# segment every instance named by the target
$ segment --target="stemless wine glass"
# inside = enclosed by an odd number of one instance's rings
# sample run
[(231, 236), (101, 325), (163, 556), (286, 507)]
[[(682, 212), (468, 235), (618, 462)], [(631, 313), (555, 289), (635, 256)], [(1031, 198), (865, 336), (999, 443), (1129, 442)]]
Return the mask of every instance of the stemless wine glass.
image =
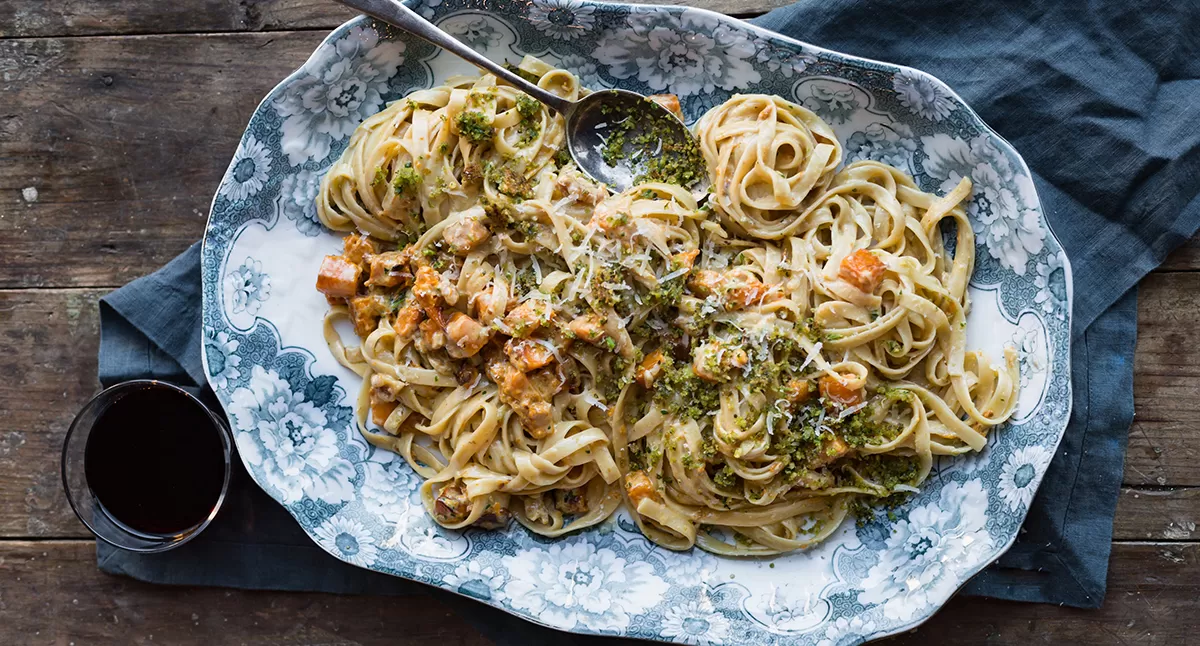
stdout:
[[(231, 474), (232, 445), (230, 432), (222, 416), (214, 413), (196, 397), (176, 385), (154, 380), (135, 380), (118, 384), (104, 390), (92, 398), (75, 417), (64, 440), (61, 462), (63, 484), (69, 502), (75, 514), (96, 537), (118, 548), (143, 553), (159, 552), (175, 548), (189, 541), (205, 529), (216, 516), (226, 497)], [(167, 396), (194, 410), (180, 411), (184, 414), (196, 414), (207, 425), (211, 420), (211, 430), (219, 437), (224, 456), (222, 485), (211, 510), (202, 520), (187, 528), (163, 534), (140, 531), (120, 521), (101, 503), (87, 480), (86, 460), (88, 440), (112, 405), (132, 393), (141, 396)]]

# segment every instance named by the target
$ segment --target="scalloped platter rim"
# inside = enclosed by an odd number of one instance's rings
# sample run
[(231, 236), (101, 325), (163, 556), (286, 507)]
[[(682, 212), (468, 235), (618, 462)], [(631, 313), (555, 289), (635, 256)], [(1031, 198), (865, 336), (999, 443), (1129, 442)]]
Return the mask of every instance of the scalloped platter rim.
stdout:
[(340, 249), (340, 237), (320, 226), (312, 203), (321, 175), (340, 154), (358, 123), (402, 95), (472, 68), (447, 54), (363, 16), (334, 29), (302, 67), (276, 86), (255, 111), (212, 203), (202, 251), (204, 367), (230, 422), (241, 458), (252, 478), (291, 513), (317, 545), (347, 563), (445, 588), (546, 626), (576, 632), (695, 644), (784, 642), (817, 646), (855, 644), (910, 629), (932, 616), (964, 583), (1010, 548), (1070, 418), (1070, 266), (1042, 211), (1028, 168), (1018, 154), (942, 82), (918, 70), (829, 51), (703, 9), (554, 0), (424, 0), (409, 6), (496, 61), (533, 54), (575, 72), (586, 85), (678, 94), (689, 121), (738, 92), (776, 94), (804, 105), (829, 121), (845, 145), (848, 160), (876, 158), (911, 172), (923, 189), (945, 191), (968, 175), (976, 186), (968, 212), (978, 238), (967, 343), (997, 357), (1006, 342), (1020, 350), (1022, 391), (1017, 414), (977, 456), (939, 461), (923, 489), (889, 519), (847, 523), (827, 542), (808, 551), (766, 559), (722, 559), (697, 550), (679, 554), (649, 544), (622, 510), (602, 526), (549, 542), (514, 525), (506, 530), (450, 532), (428, 519), (415, 493), (420, 480), (400, 457), (369, 446), (354, 429), (351, 410), (360, 381), (330, 357), (320, 334), (325, 301), (311, 286), (321, 257)]

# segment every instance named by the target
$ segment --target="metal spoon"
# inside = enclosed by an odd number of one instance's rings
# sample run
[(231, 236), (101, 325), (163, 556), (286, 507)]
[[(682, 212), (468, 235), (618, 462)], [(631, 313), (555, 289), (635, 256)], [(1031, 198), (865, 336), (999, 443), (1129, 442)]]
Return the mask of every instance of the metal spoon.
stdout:
[(697, 198), (706, 192), (709, 181), (696, 141), (685, 125), (675, 114), (640, 94), (624, 90), (604, 90), (592, 93), (576, 101), (570, 101), (541, 88), (484, 56), (432, 24), (400, 2), (393, 0), (337, 0), (343, 4), (399, 28), (490, 72), (562, 115), (566, 122), (567, 147), (576, 164), (588, 175), (618, 191), (629, 189), (637, 180), (666, 181), (689, 188)]

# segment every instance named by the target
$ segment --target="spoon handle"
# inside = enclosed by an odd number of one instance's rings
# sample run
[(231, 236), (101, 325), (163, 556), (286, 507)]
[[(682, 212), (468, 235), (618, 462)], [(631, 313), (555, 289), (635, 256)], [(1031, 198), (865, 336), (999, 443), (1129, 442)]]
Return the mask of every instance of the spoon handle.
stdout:
[(559, 113), (566, 116), (573, 103), (539, 87), (484, 56), (469, 46), (443, 31), (397, 0), (336, 0), (340, 3), (399, 28), (498, 76)]

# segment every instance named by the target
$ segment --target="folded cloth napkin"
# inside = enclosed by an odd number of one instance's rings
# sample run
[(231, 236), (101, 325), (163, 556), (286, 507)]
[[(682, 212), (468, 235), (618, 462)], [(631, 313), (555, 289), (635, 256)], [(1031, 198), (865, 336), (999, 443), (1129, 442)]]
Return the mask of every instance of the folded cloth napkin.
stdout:
[[(1018, 149), (1032, 168), (1045, 212), (1071, 259), (1074, 273), (1073, 412), (1067, 432), (1014, 547), (966, 587), (967, 594), (1096, 608), (1103, 599), (1115, 504), (1121, 480), (1126, 435), (1132, 418), (1132, 362), (1136, 331), (1136, 283), (1200, 226), (1200, 102), (1200, 10), (1183, 2), (1140, 7), (1128, 2), (1095, 1), (1082, 13), (1071, 3), (996, 3), (806, 0), (756, 19), (758, 25), (828, 48), (922, 68), (942, 78)], [(584, 644), (597, 638), (565, 636), (451, 594), (345, 565), (314, 546), (284, 510), (255, 487), (238, 463), (227, 507), (205, 534), (177, 550), (155, 555), (136, 555), (98, 545), (101, 569), (159, 583), (373, 594), (437, 593), (496, 643), (528, 643), (537, 638)], [(199, 249), (196, 245), (161, 270), (108, 295), (101, 302), (100, 379), (106, 385), (130, 378), (156, 377), (207, 391), (201, 362)]]

